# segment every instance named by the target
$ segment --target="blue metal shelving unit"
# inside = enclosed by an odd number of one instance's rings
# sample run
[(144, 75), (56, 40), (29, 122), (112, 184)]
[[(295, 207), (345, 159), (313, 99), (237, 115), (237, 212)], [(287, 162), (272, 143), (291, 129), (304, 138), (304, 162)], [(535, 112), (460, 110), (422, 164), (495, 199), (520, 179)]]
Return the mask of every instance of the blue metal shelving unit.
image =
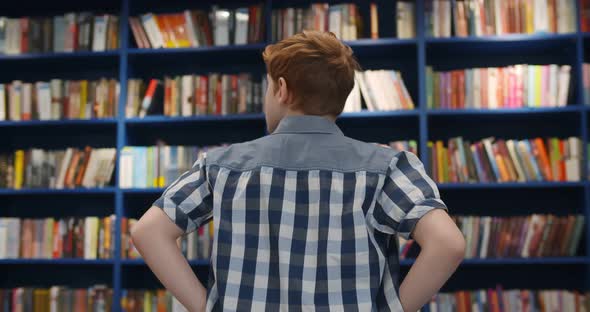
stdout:
[[(532, 116), (551, 117), (559, 123), (561, 116), (575, 115), (579, 122), (574, 125), (575, 131), (568, 134), (581, 137), (585, 147), (588, 142), (588, 116), (590, 108), (582, 104), (590, 100), (584, 99), (581, 70), (584, 61), (585, 45), (590, 35), (578, 31), (573, 34), (508, 35), (499, 37), (429, 38), (424, 35), (424, 0), (416, 1), (416, 39), (403, 39), (385, 38), (376, 40), (364, 39), (348, 43), (359, 56), (359, 61), (373, 69), (381, 63), (387, 68), (405, 67), (404, 76), (409, 82), (409, 87), (418, 108), (412, 111), (366, 112), (345, 113), (338, 119), (344, 123), (353, 122), (371, 130), (373, 120), (386, 120), (378, 123), (378, 127), (390, 126), (397, 131), (398, 121), (415, 127), (409, 138), (418, 140), (421, 159), (428, 169), (427, 141), (446, 134), (435, 133), (430, 126), (432, 121), (454, 118), (448, 127), (461, 127), (460, 122), (481, 118), (510, 116), (522, 119), (522, 125), (526, 127), (526, 119)], [(535, 55), (530, 62), (545, 64), (553, 62), (572, 64), (572, 87), (575, 91), (568, 106), (559, 108), (532, 108), (489, 110), (426, 110), (425, 66), (440, 66), (444, 68), (473, 67), (474, 62), (485, 67), (489, 56), (510, 52), (516, 48), (534, 49), (545, 45), (551, 48), (546, 54)], [(266, 44), (178, 49), (138, 49), (132, 46), (128, 24), (128, 16), (150, 11), (150, 7), (141, 7), (142, 0), (116, 0), (119, 5), (121, 48), (114, 51), (35, 54), (9, 56), (0, 54), (0, 68), (8, 61), (34, 65), (30, 79), (60, 78), (60, 72), (44, 73), (43, 63), (62, 64), (67, 75), (97, 77), (106, 73), (120, 81), (119, 103), (125, 103), (127, 98), (127, 78), (137, 76), (153, 60), (165, 60), (162, 66), (172, 65), (177, 57), (192, 61), (198, 68), (201, 58), (223, 61), (240, 68), (242, 62), (260, 64), (259, 71), (265, 72), (259, 54)], [(155, 144), (152, 137), (140, 140), (144, 129), (159, 131), (178, 131), (167, 126), (209, 124), (241, 131), (240, 126), (252, 122), (260, 123), (259, 133), (263, 133), (264, 114), (180, 117), (153, 116), (125, 119), (125, 109), (123, 104), (118, 107), (118, 117), (99, 120), (24, 121), (0, 121), (1, 137), (9, 137), (22, 129), (41, 132), (59, 127), (66, 127), (81, 135), (86, 130), (106, 127), (117, 131), (112, 141), (119, 152), (124, 146), (140, 142), (144, 144)], [(120, 219), (130, 214), (129, 199), (136, 197), (154, 197), (162, 192), (163, 188), (143, 189), (119, 189), (117, 167), (114, 186), (96, 189), (72, 189), (54, 190), (46, 189), (0, 190), (0, 200), (21, 196), (45, 198), (76, 196), (106, 196), (113, 206), (117, 216), (116, 237), (120, 238)], [(112, 286), (114, 290), (114, 311), (120, 311), (119, 301), (122, 290), (126, 287), (125, 270), (145, 266), (144, 261), (121, 259), (120, 239), (115, 239), (115, 258), (108, 260), (58, 259), (0, 259), (0, 271), (13, 265), (55, 265), (57, 270), (71, 266), (80, 266), (91, 270), (97, 266), (112, 268)], [(441, 191), (470, 192), (500, 189), (513, 190), (527, 189), (560, 190), (580, 189), (583, 194), (580, 204), (580, 212), (590, 219), (590, 182), (530, 182), (526, 183), (506, 183), (440, 184)], [(580, 272), (590, 290), (590, 260), (587, 256), (517, 259), (466, 259), (461, 266), (485, 268), (489, 266), (534, 265), (585, 266), (585, 272)], [(453, 52), (460, 52), (466, 48), (474, 52), (464, 63), (462, 58), (453, 59)], [(586, 256), (590, 250), (590, 230), (586, 225)], [(206, 260), (189, 261), (194, 268), (207, 266)], [(87, 73), (76, 67), (81, 62), (90, 66), (93, 70)], [(511, 63), (510, 53), (501, 60), (494, 59), (493, 63)], [(264, 0), (268, 9), (275, 7), (278, 0)], [(174, 11), (183, 9), (174, 1), (167, 10)], [(572, 54), (554, 52), (574, 47)], [(403, 266), (410, 266), (414, 260), (401, 260)], [(66, 7), (76, 1), (62, 0), (61, 4)], [(64, 147), (58, 138), (52, 143), (56, 147)], [(474, 207), (473, 214), (487, 214)], [(198, 145), (199, 140), (183, 142)], [(375, 134), (384, 128), (374, 128)], [(93, 138), (87, 137), (91, 146)], [(295, 4), (302, 1), (289, 0)], [(440, 50), (445, 53), (433, 53)], [(521, 130), (515, 127), (515, 133)], [(81, 276), (72, 276), (75, 280)]]

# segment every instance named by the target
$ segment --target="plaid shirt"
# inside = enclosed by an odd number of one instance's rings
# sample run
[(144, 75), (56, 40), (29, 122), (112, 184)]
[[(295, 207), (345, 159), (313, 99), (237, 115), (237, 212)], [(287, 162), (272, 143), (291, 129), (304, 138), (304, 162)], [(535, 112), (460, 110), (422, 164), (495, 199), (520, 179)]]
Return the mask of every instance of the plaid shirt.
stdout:
[(257, 140), (212, 150), (198, 160), (190, 170), (177, 179), (153, 205), (159, 207), (185, 232), (193, 231), (213, 217), (215, 233), (211, 253), (206, 311), (402, 311), (398, 295), (399, 265), (397, 235), (408, 238), (418, 220), (429, 211), (436, 208), (446, 209), (432, 180), (426, 174), (416, 155), (354, 140), (345, 136), (333, 122), (317, 116), (284, 117), (274, 133)]

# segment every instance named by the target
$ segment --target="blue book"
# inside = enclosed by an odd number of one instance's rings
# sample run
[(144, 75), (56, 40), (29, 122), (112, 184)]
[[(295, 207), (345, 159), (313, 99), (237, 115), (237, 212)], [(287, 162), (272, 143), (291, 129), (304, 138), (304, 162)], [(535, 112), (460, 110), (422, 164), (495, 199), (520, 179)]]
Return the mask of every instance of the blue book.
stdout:
[(523, 140), (525, 146), (527, 151), (527, 155), (522, 155), (522, 157), (527, 157), (530, 161), (532, 165), (534, 172), (535, 170), (536, 181), (543, 181), (543, 178), (539, 166), (532, 150), (532, 147), (529, 141), (530, 140)]
[(142, 188), (146, 188), (148, 184), (147, 181), (147, 147), (133, 147), (134, 170), (133, 183), (134, 187)]
[(497, 165), (495, 159), (493, 151), (492, 141), (493, 139), (492, 138), (482, 139), (483, 146), (486, 153), (489, 159), (489, 162), (495, 176), (496, 180), (497, 181), (489, 181), (492, 182), (499, 182), (501, 176)]

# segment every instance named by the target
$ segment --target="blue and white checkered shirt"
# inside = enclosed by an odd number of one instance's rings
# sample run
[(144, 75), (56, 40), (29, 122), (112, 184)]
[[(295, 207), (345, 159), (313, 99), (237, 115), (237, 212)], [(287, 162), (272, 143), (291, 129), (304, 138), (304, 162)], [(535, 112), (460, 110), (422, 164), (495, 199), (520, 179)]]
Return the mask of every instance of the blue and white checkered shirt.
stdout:
[(429, 211), (436, 208), (446, 209), (435, 184), (426, 174), (419, 159), (412, 154), (354, 140), (345, 136), (333, 122), (318, 116), (284, 117), (274, 133), (263, 138), (210, 151), (196, 162), (192, 168), (172, 184), (154, 204), (159, 207), (186, 233), (213, 219), (215, 231), (211, 254), (206, 311), (403, 311), (398, 296), (399, 265), (397, 235), (408, 238), (418, 220)]

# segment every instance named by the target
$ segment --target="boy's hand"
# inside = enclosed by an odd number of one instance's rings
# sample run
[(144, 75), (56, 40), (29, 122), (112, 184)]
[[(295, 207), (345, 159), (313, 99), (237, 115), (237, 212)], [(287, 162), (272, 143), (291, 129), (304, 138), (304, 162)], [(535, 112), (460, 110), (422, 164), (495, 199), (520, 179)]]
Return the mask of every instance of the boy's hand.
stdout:
[(198, 312), (205, 311), (206, 299), (206, 290), (197, 278), (181, 252), (176, 241), (183, 233), (164, 213), (159, 207), (151, 207), (140, 219), (131, 230), (131, 237), (136, 248), (142, 256), (150, 268), (166, 288), (191, 312)]
[(464, 257), (465, 249), (465, 239), (456, 225), (445, 211), (440, 209), (436, 209), (429, 212), (420, 219), (414, 229), (412, 236), (421, 247), (421, 251), (400, 287), (400, 300), (405, 312), (416, 311), (429, 301), (432, 296), (440, 289), (456, 269)]

